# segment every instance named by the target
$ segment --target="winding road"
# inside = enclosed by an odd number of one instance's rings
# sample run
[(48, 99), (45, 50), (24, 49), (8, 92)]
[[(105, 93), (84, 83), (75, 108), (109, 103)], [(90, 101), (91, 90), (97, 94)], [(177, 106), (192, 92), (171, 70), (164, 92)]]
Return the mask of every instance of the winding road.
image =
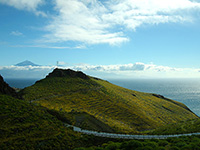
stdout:
[(134, 135), (122, 134), (110, 133), (100, 132), (88, 130), (82, 129), (78, 127), (74, 126), (64, 123), (65, 126), (68, 127), (73, 127), (73, 131), (79, 132), (84, 134), (97, 136), (100, 137), (114, 138), (125, 139), (166, 139), (172, 137), (191, 136), (194, 135), (200, 135), (200, 132), (196, 133), (179, 134), (169, 135)]

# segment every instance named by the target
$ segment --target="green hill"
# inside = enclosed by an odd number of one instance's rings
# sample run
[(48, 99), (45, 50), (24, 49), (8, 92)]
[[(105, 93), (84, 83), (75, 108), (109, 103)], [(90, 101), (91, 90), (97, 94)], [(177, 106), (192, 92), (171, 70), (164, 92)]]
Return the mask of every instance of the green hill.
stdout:
[[(172, 123), (176, 123), (180, 121), (184, 121), (198, 118), (195, 114), (190, 111), (184, 104), (168, 99), (160, 95), (148, 93), (139, 92), (123, 88), (112, 84), (106, 81), (88, 76), (81, 72), (70, 70), (56, 69), (44, 79), (37, 82), (32, 86), (26, 88), (20, 93), (26, 101), (40, 105), (51, 110), (54, 110), (62, 114), (72, 123), (76, 125), (78, 124), (80, 120), (85, 121), (84, 116), (86, 114), (98, 120), (108, 126), (113, 130), (117, 132), (132, 133), (139, 133), (139, 132), (152, 129)], [(88, 125), (87, 128), (98, 130), (103, 130), (96, 126)], [(78, 111), (80, 115), (76, 115)], [(83, 119), (77, 119), (78, 117)]]
[(95, 128), (102, 128), (106, 132), (112, 132), (111, 128), (87, 113), (72, 112), (68, 113), (61, 111), (50, 110), (44, 107), (35, 105), (21, 99), (17, 99), (16, 97), (21, 98), (8, 84), (4, 82), (3, 78), (0, 75), (0, 150), (17, 149), (21, 150), (26, 149), (56, 149), (54, 150), (61, 149), (73, 149), (77, 147), (84, 146), (91, 146), (97, 144), (101, 144), (109, 140), (103, 139), (95, 138), (75, 132), (71, 128), (67, 128), (63, 122), (72, 124), (75, 120), (77, 125), (90, 129), (90, 127)]
[(80, 135), (81, 134), (76, 133), (70, 129), (66, 128), (60, 120), (54, 116), (50, 114), (46, 108), (38, 106), (28, 103), (26, 101), (16, 98), (21, 98), (8, 84), (4, 82), (3, 78), (0, 75), (0, 149), (4, 150), (5, 149), (21, 149), (19, 150), (26, 149), (72, 149), (76, 146), (80, 146), (84, 143)]
[(0, 94), (0, 149), (21, 149), (19, 150), (26, 149), (72, 149), (79, 144), (81, 145), (82, 140), (81, 139), (80, 134), (76, 133), (69, 129), (63, 126), (63, 123), (53, 116), (48, 113), (45, 108), (40, 107), (29, 104), (22, 100), (16, 99), (10, 96)]
[(183, 121), (176, 123), (171, 124), (164, 126), (161, 127), (150, 131), (146, 133), (150, 134), (163, 135), (176, 134), (193, 133), (200, 132), (200, 119), (193, 119), (191, 120)]

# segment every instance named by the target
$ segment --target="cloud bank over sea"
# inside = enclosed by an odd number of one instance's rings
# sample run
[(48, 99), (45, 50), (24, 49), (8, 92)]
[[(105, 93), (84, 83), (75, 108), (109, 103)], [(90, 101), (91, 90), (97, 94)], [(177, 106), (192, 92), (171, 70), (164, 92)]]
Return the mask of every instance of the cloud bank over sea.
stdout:
[(200, 69), (198, 68), (180, 68), (164, 66), (157, 65), (150, 63), (152, 64), (147, 64), (139, 62), (127, 64), (109, 65), (100, 65), (78, 64), (70, 64), (63, 62), (58, 62), (58, 66), (30, 66), (32, 65), (26, 66), (0, 66), (0, 74), (5, 78), (43, 78), (50, 72), (54, 69), (56, 68), (71, 69), (79, 71), (82, 71), (89, 75), (94, 76), (105, 79), (116, 78), (199, 78), (200, 76)]

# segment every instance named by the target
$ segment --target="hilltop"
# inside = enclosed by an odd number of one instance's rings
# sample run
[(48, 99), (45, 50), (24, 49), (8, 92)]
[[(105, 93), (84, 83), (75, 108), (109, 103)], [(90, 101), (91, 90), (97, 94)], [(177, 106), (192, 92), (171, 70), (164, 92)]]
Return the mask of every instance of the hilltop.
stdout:
[(66, 69), (61, 69), (55, 68), (57, 69), (54, 69), (52, 73), (48, 73), (50, 74), (45, 78), (54, 77), (67, 77), (78, 78), (85, 79), (89, 79), (89, 77), (87, 75), (80, 71), (76, 71), (69, 69), (64, 70)]
[(72, 123), (84, 128), (94, 129), (92, 130), (102, 131), (102, 128), (84, 123), (85, 119), (76, 119), (79, 118), (84, 118), (85, 114), (91, 118), (93, 118), (91, 122), (97, 120), (104, 124), (115, 132), (126, 133), (140, 133), (146, 130), (154, 129), (171, 123), (175, 123), (192, 119), (196, 119), (198, 118), (194, 113), (190, 111), (188, 107), (183, 104), (156, 94), (140, 92), (126, 89), (112, 84), (106, 81), (88, 76), (80, 71), (66, 70), (57, 68), (44, 79), (37, 82), (33, 86), (25, 88), (20, 93), (26, 101), (38, 104), (50, 110), (60, 113)]

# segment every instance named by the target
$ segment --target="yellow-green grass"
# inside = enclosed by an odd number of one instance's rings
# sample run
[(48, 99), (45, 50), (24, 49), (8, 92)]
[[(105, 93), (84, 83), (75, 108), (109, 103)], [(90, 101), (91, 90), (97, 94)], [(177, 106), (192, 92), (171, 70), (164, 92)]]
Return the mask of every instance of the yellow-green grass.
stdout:
[(53, 116), (48, 113), (45, 108), (29, 104), (25, 101), (16, 99), (10, 96), (0, 94), (0, 149), (21, 149), (19, 150), (28, 149), (72, 149), (79, 145), (80, 147), (82, 142), (80, 134), (76, 133), (70, 129), (63, 126), (63, 123)]
[(104, 123), (108, 125), (113, 129), (118, 132), (131, 133), (138, 133), (145, 130), (155, 129), (156, 128), (170, 123), (174, 123), (185, 120), (198, 118), (195, 114), (190, 111), (186, 106), (181, 103), (161, 97), (148, 93), (139, 92), (123, 88), (112, 84), (106, 81), (90, 77), (91, 78), (86, 80), (81, 78), (61, 77), (52, 77), (50, 78), (46, 78), (38, 82), (34, 85), (30, 87), (24, 89), (21, 93), (24, 99), (29, 102), (36, 103), (49, 109), (53, 109), (57, 111), (63, 111), (67, 113), (72, 111), (81, 112), (85, 112), (95, 117)]
[(163, 135), (176, 134), (193, 133), (195, 133), (200, 132), (200, 119), (190, 119), (192, 120), (183, 121), (176, 123), (171, 124), (164, 126), (161, 127), (147, 132), (145, 133), (150, 134)]

